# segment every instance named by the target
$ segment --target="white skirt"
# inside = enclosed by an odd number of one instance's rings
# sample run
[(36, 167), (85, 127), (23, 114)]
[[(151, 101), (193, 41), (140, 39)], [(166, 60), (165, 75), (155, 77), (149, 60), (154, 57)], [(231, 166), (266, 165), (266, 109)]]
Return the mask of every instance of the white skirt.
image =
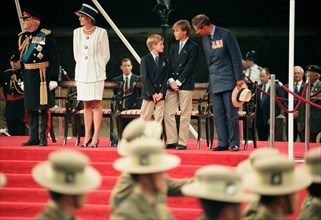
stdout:
[(83, 82), (76, 82), (77, 86), (77, 100), (83, 101), (102, 100), (104, 88), (104, 81), (99, 81), (97, 82), (91, 82), (87, 83)]

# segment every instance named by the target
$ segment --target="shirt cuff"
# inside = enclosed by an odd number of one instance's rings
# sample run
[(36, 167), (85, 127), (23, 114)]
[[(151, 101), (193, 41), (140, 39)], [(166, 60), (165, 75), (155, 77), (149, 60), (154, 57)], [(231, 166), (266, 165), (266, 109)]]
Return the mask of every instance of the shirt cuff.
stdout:
[(178, 80), (176, 80), (177, 85), (180, 86), (183, 84)]

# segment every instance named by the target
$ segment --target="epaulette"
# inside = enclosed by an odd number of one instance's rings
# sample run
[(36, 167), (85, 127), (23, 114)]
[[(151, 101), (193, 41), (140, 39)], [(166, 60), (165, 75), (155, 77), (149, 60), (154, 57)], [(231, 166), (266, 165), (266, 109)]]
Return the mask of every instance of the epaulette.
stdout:
[(22, 35), (23, 34), (27, 32), (25, 31), (23, 31), (19, 33), (18, 36)]
[(51, 33), (51, 30), (46, 29), (42, 28), (40, 31), (45, 34), (48, 35)]
[(12, 69), (8, 69), (3, 72), (4, 73), (11, 71), (12, 71)]

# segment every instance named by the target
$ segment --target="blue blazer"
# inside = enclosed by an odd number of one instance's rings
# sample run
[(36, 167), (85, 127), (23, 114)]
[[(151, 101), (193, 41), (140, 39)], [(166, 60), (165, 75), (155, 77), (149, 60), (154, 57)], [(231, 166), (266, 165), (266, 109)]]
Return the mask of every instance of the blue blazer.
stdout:
[(209, 79), (210, 91), (213, 93), (218, 93), (226, 91), (233, 90), (236, 85), (236, 80), (243, 80), (242, 71), (242, 57), (237, 40), (233, 33), (226, 29), (219, 27), (215, 26), (215, 30), (212, 42), (207, 36), (203, 37), (202, 42), (206, 59), (209, 69)]
[(167, 87), (167, 81), (169, 72), (169, 68), (170, 66), (168, 61), (165, 57), (160, 54), (159, 57), (158, 67), (157, 69), (156, 64), (153, 57), (151, 53), (147, 54), (141, 58), (140, 68), (140, 72), (142, 79), (143, 86), (142, 89), (141, 98), (147, 100), (153, 100), (152, 95), (156, 93), (162, 93), (163, 95), (163, 99), (165, 98)]
[(189, 39), (188, 39), (185, 44), (180, 54), (178, 54), (179, 48), (179, 41), (177, 41), (172, 44), (171, 43), (170, 52), (170, 65), (171, 65), (169, 77), (167, 78), (173, 78), (174, 80), (178, 80), (183, 84), (180, 86), (180, 90), (194, 90), (194, 69), (198, 59), (199, 48), (198, 44), (193, 41)]

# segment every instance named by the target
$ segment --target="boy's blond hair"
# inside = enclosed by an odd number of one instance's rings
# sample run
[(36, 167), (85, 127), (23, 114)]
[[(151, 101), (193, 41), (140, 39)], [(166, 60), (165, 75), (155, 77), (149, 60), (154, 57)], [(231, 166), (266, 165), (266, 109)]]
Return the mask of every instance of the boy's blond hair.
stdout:
[(149, 50), (152, 51), (153, 47), (152, 49), (152, 45), (157, 44), (161, 41), (164, 41), (163, 37), (161, 35), (157, 34), (151, 34), (147, 39), (146, 44)]
[(177, 29), (181, 29), (182, 31), (186, 31), (186, 36), (189, 36), (190, 35), (191, 27), (191, 26), (188, 20), (180, 20), (176, 22), (175, 22), (173, 26), (172, 25), (172, 30), (175, 31)]

